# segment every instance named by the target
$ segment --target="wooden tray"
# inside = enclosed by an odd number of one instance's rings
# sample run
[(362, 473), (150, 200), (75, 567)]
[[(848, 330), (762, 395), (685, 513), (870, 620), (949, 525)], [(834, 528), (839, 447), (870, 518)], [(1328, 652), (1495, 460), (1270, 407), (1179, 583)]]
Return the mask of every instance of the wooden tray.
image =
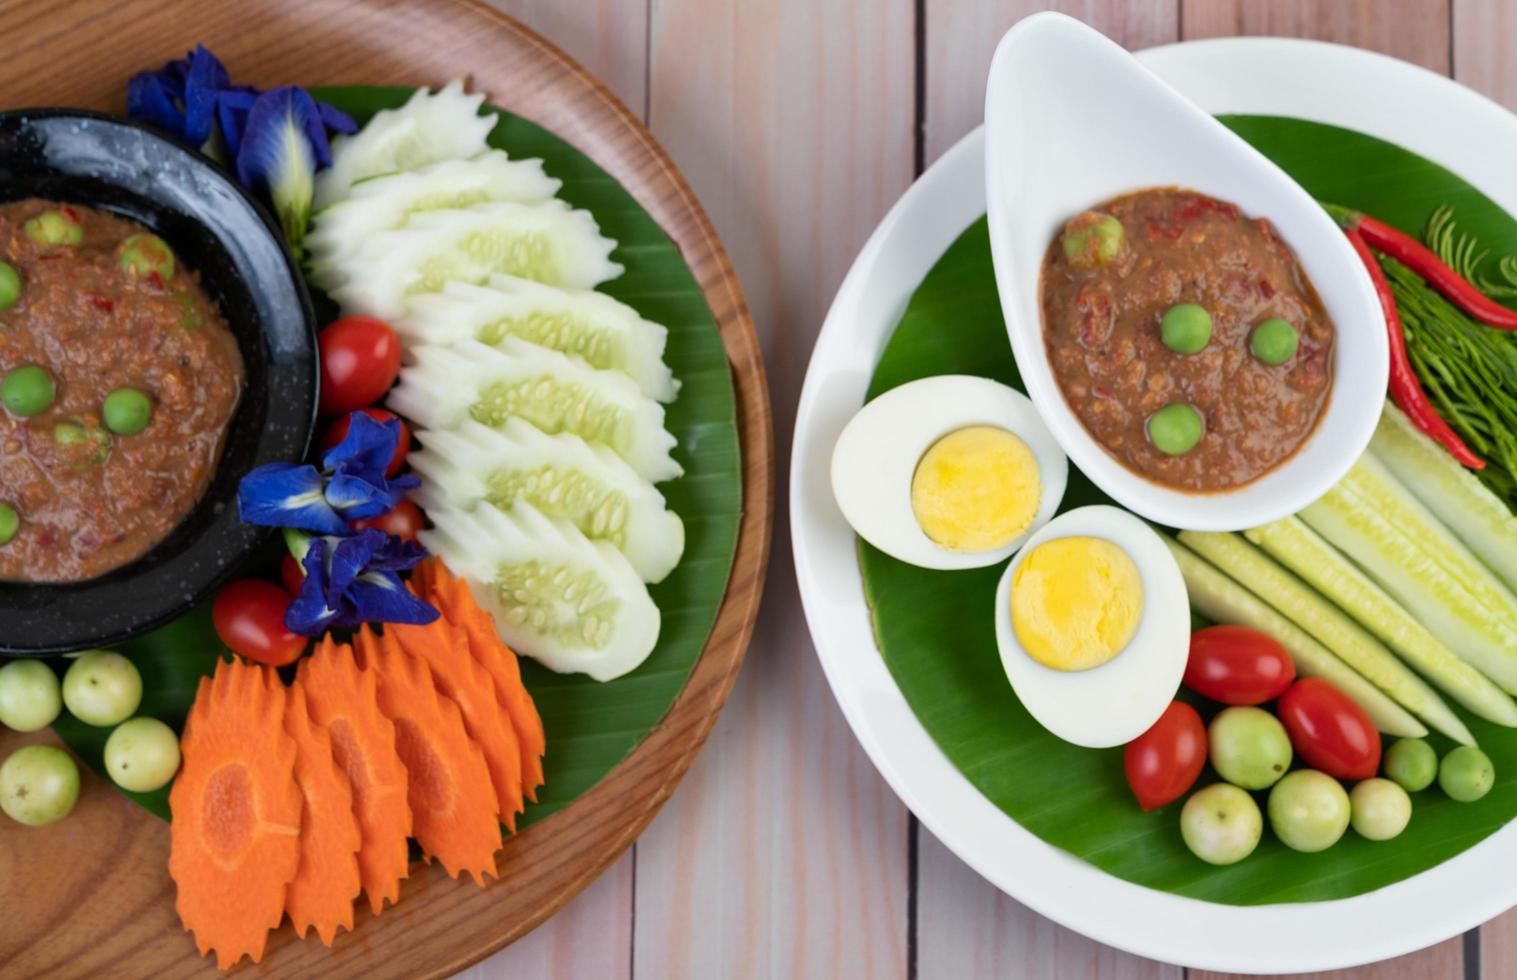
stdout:
[[(736, 389), (745, 505), (732, 575), (712, 634), (684, 690), (660, 726), (616, 769), (573, 805), (510, 839), (500, 855), (501, 878), (487, 889), (453, 881), (436, 868), (414, 867), (398, 904), (376, 920), (361, 906), (354, 932), (341, 935), (332, 949), (296, 938), (286, 926), (272, 935), (262, 966), (239, 970), (267, 977), (438, 977), (459, 971), (517, 939), (551, 916), (607, 868), (646, 826), (694, 759), (733, 684), (754, 624), (769, 551), (773, 503), (773, 436), (761, 356), (739, 285), (713, 228), (680, 174), (639, 121), (593, 77), (541, 37), (476, 0), (118, 0), (110, 3), (5, 1), (0, 10), (9, 43), (0, 65), (0, 107), (75, 106), (122, 112), (127, 78), (205, 43), (228, 64), (237, 80), (257, 84), (441, 84), (465, 71), (493, 103), (532, 120), (570, 141), (626, 186), (680, 247), (708, 298), (731, 362)], [(170, 976), (215, 975), (214, 962), (201, 959), (173, 909), (175, 889), (167, 873), (169, 829), (87, 771), (80, 803), (68, 820), (37, 830), (0, 819), (0, 976)], [(53, 736), (0, 734), (0, 753)]]

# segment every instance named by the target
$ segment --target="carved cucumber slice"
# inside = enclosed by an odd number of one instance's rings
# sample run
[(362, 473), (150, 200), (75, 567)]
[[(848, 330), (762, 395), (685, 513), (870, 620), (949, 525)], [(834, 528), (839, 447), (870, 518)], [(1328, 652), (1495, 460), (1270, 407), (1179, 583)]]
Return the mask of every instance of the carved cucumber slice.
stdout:
[(632, 567), (620, 552), (604, 542), (592, 542), (568, 522), (552, 520), (525, 502), (518, 502), (508, 512), (484, 505), (469, 512), (441, 505), (428, 510), (435, 528), (420, 533), (423, 544), (467, 580), (478, 602), (493, 614), (501, 637), (514, 649), (561, 673), (580, 672), (602, 682), (624, 675), (642, 663), (653, 649), (660, 629), (660, 612)]

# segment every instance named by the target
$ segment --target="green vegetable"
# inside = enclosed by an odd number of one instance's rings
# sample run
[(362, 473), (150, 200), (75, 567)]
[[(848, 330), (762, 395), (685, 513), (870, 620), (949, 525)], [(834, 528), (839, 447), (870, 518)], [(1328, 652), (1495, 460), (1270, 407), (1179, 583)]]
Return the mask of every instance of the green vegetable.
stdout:
[(1517, 506), (1517, 339), (1507, 332), (1478, 323), (1456, 308), (1416, 274), (1391, 258), (1379, 257), (1391, 285), (1405, 333), (1410, 360), (1438, 412), (1477, 454), (1489, 464), (1475, 475), (1510, 506)]
[(1244, 532), (1245, 536), (1352, 617), (1457, 702), (1483, 718), (1508, 727), (1517, 726), (1517, 704), (1485, 676), (1457, 656), (1361, 570), (1297, 518), (1291, 517)]
[(164, 282), (170, 281), (175, 271), (175, 260), (173, 252), (161, 238), (151, 233), (136, 233), (122, 241), (118, 257), (119, 266), (134, 277), (142, 278), (156, 272)]
[(16, 510), (8, 503), (0, 502), (0, 545), (7, 544), (13, 539), (19, 528), (20, 519)]
[(1356, 832), (1367, 839), (1377, 841), (1389, 840), (1399, 835), (1409, 823), (1412, 811), (1411, 801), (1405, 789), (1388, 779), (1372, 778), (1358, 783), (1350, 792), (1351, 824)]
[(1146, 428), (1149, 440), (1159, 451), (1169, 455), (1181, 455), (1190, 451), (1198, 443), (1204, 432), (1204, 425), (1201, 415), (1194, 407), (1184, 403), (1172, 403), (1153, 413), (1148, 419)]
[(56, 392), (53, 379), (46, 369), (34, 364), (20, 365), (7, 373), (0, 385), (0, 400), (12, 414), (23, 417), (34, 416), (46, 410), (53, 403)]
[(134, 792), (151, 792), (167, 784), (174, 776), (180, 765), (181, 757), (178, 739), (172, 729), (156, 718), (138, 717), (124, 722), (112, 731), (104, 746), (104, 759), (106, 770), (117, 785)]
[(1242, 860), (1254, 851), (1262, 835), (1262, 816), (1253, 798), (1243, 790), (1226, 783), (1216, 783), (1194, 793), (1183, 806), (1180, 818), (1182, 836), (1186, 845), (1196, 857), (1213, 865), (1230, 865)]
[(1212, 565), (1167, 535), (1160, 535), (1175, 557), (1182, 573), (1193, 610), (1216, 622), (1246, 626), (1261, 631), (1281, 643), (1291, 655), (1299, 675), (1320, 677), (1332, 684), (1363, 708), (1380, 731), (1388, 735), (1421, 738), (1428, 730), (1412, 715), (1349, 667), (1304, 631)]
[(1472, 802), (1480, 799), (1488, 793), (1494, 784), (1494, 767), (1490, 758), (1481, 750), (1473, 746), (1458, 746), (1443, 757), (1438, 769), (1438, 780), (1440, 787), (1450, 798), (1460, 802)]
[(50, 210), (37, 215), (27, 220), (23, 226), (24, 233), (35, 243), (43, 247), (60, 246), (76, 246), (83, 242), (83, 229), (82, 222), (70, 212), (59, 210)]
[(1207, 345), (1212, 335), (1212, 321), (1209, 313), (1204, 307), (1193, 303), (1182, 303), (1170, 308), (1163, 316), (1161, 323), (1161, 337), (1165, 346), (1179, 354), (1196, 354)]
[(22, 659), (12, 661), (0, 667), (0, 725), (21, 732), (37, 731), (53, 723), (61, 711), (62, 705), (59, 681), (53, 670), (40, 660)]
[(1280, 779), (1289, 767), (1292, 757), (1292, 746), (1283, 725), (1273, 715), (1261, 708), (1236, 706), (1223, 709), (1208, 726), (1209, 760), (1219, 775), (1230, 783), (1245, 789), (1258, 790), (1266, 789)]
[(54, 425), (52, 435), (55, 444), (66, 453), (71, 466), (77, 470), (103, 463), (108, 457), (112, 442), (111, 435), (95, 422), (80, 416), (70, 416)]
[(0, 764), (0, 809), (17, 822), (30, 826), (42, 826), (56, 822), (69, 814), (77, 801), (80, 785), (78, 769), (73, 759), (61, 749), (46, 745), (30, 745), (17, 750)]
[(1438, 444), (1414, 427), (1406, 415), (1388, 401), (1370, 445), (1374, 457), (1511, 588), (1517, 590), (1517, 518), (1501, 499)]
[(19, 274), (13, 266), (0, 260), (0, 310), (8, 309), (19, 299), (21, 291), (21, 282)]
[(66, 671), (62, 686), (63, 701), (71, 714), (85, 724), (102, 727), (114, 726), (133, 715), (141, 703), (143, 690), (141, 676), (133, 663), (121, 654), (105, 650), (91, 650), (77, 656)]
[(1251, 335), (1250, 348), (1254, 356), (1263, 363), (1270, 365), (1280, 365), (1290, 360), (1296, 353), (1299, 342), (1298, 333), (1288, 321), (1280, 318), (1270, 318), (1257, 325)]
[(1403, 738), (1393, 743), (1384, 755), (1383, 766), (1386, 776), (1409, 792), (1417, 792), (1430, 786), (1438, 774), (1438, 758), (1432, 747), (1422, 739)]
[(1474, 739), (1466, 727), (1421, 678), (1412, 672), (1370, 634), (1304, 583), (1235, 534), (1185, 531), (1180, 534), (1181, 542), (1234, 578), (1329, 648), (1345, 663), (1435, 729), (1464, 744), (1473, 744)]
[(1301, 511), (1299, 517), (1352, 560), (1452, 650), (1509, 693), (1517, 693), (1517, 600), (1473, 554), (1370, 454), (1362, 457), (1334, 489)]
[(1099, 212), (1085, 212), (1071, 220), (1066, 226), (1061, 241), (1065, 256), (1072, 268), (1084, 271), (1109, 264), (1119, 256), (1124, 240), (1125, 232), (1120, 220), (1111, 215)]
[(104, 400), (102, 414), (106, 427), (116, 434), (129, 436), (141, 432), (149, 423), (153, 410), (152, 400), (142, 391), (132, 388), (120, 388), (111, 392)]
[(1268, 798), (1267, 808), (1271, 829), (1282, 842), (1294, 850), (1309, 853), (1325, 850), (1338, 842), (1349, 825), (1351, 812), (1349, 796), (1337, 780), (1319, 771), (1307, 769), (1290, 772), (1275, 785)]

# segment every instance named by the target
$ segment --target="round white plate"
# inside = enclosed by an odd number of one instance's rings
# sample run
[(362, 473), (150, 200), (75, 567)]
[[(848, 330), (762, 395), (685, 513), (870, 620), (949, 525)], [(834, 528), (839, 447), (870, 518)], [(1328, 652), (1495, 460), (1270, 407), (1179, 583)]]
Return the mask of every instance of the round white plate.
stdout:
[[(1034, 837), (979, 793), (937, 748), (896, 687), (874, 644), (852, 533), (831, 497), (828, 463), (838, 432), (862, 403), (869, 377), (913, 290), (954, 239), (985, 211), (982, 132), (976, 130), (943, 155), (894, 206), (864, 247), (839, 291), (815, 346), (798, 409), (790, 485), (793, 546), (803, 605), (819, 658), (844, 714), (866, 751), (893, 789), (931, 832), (984, 877), (1032, 909), (1099, 941), (1158, 960), (1234, 972), (1289, 972), (1336, 968), (1389, 958), (1454, 936), (1517, 904), (1517, 878), (1490, 870), (1517, 866), (1517, 822), (1424, 874), (1367, 894), (1327, 903), (1230, 906), (1169, 895), (1113, 877)], [(1517, 154), (1517, 116), (1449, 79), (1389, 58), (1337, 45), (1279, 39), (1224, 39), (1167, 46), (1141, 52), (1142, 61), (1210, 112), (1294, 116), (1350, 128), (1396, 143), (1457, 172), (1508, 211), (1517, 214), (1517, 188), (1509, 169)]]

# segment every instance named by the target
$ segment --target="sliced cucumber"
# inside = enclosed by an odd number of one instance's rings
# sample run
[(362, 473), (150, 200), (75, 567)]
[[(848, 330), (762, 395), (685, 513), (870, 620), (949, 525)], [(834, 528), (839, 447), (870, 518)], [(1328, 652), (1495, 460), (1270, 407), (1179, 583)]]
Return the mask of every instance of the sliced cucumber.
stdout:
[(645, 582), (659, 582), (677, 565), (684, 548), (684, 523), (668, 508), (662, 495), (615, 454), (568, 434), (549, 436), (519, 418), (510, 418), (497, 430), (467, 419), (455, 430), (427, 430), (421, 435), (426, 448), (407, 457), (423, 482), (413, 496), (428, 511), (438, 504), (468, 510), (482, 501), (507, 511), (519, 500), (527, 501), (550, 518), (567, 520), (592, 540), (604, 540), (622, 551)]
[(501, 637), (512, 647), (559, 673), (584, 673), (599, 681), (611, 680), (635, 669), (654, 649), (660, 629), (660, 612), (627, 559), (607, 543), (590, 541), (569, 523), (550, 519), (525, 502), (518, 502), (508, 512), (485, 506), (469, 511), (438, 505), (428, 511), (435, 528), (420, 532), (422, 543), (466, 579), (479, 602), (493, 614)]
[(563, 290), (512, 276), (493, 276), (485, 286), (451, 282), (440, 292), (414, 296), (407, 313), (392, 322), (407, 343), (449, 345), (471, 337), (493, 347), (504, 337), (514, 337), (579, 358), (593, 368), (618, 371), (632, 378), (647, 396), (663, 402), (673, 401), (679, 386), (663, 359), (668, 329), (641, 318), (633, 308), (594, 290)]
[(556, 286), (585, 290), (621, 274), (624, 268), (608, 259), (617, 243), (602, 236), (592, 216), (556, 199), (535, 204), (485, 203), (466, 208), (416, 212), (403, 228), (372, 234), (348, 260), (311, 265), (315, 280), (330, 284), (329, 292), (346, 312), (395, 319), (404, 313), (409, 296), (440, 291), (450, 282), (484, 283), (494, 274), (505, 273)]
[(643, 395), (626, 375), (592, 369), (557, 352), (506, 336), (497, 346), (486, 346), (475, 341), (463, 341), (450, 348), (419, 345), (411, 350), (415, 363), (402, 368), (400, 382), (387, 400), (391, 409), (428, 429), (453, 429), (469, 418), (495, 429), (512, 417), (520, 417), (548, 434), (567, 433), (615, 452), (645, 479), (656, 483), (679, 476), (683, 471), (670, 454), (677, 441), (664, 428), (664, 407)]
[(347, 197), (356, 182), (378, 175), (415, 169), (443, 160), (471, 157), (488, 150), (487, 139), (498, 117), (479, 113), (484, 100), (483, 93), (465, 94), (463, 80), (455, 80), (436, 93), (419, 88), (401, 108), (380, 111), (354, 135), (335, 137), (332, 146), (333, 165), (316, 176), (314, 204), (321, 209)]
[[(538, 203), (554, 197), (562, 183), (546, 175), (541, 160), (511, 160), (503, 150), (493, 149), (474, 157), (441, 161), (416, 170), (379, 176), (356, 183), (348, 197), (313, 214), (312, 228), (303, 245), (313, 267), (330, 270), (346, 263), (370, 236), (403, 226), (414, 212), (463, 208), (486, 202)], [(336, 283), (317, 280), (318, 287), (326, 288)]]
[(1475, 744), (1466, 726), (1422, 679), (1412, 672), (1381, 643), (1329, 601), (1238, 535), (1231, 533), (1183, 531), (1179, 535), (1181, 543), (1244, 586), (1330, 649), (1338, 658), (1429, 725), (1463, 745)]
[(1427, 734), (1427, 728), (1407, 711), (1340, 660), (1330, 651), (1251, 592), (1171, 537), (1161, 534), (1162, 539), (1174, 555), (1181, 570), (1192, 605), (1199, 614), (1217, 623), (1246, 626), (1271, 636), (1288, 650), (1300, 675), (1320, 677), (1333, 685), (1362, 707), (1382, 733), (1399, 737), (1421, 738)]

